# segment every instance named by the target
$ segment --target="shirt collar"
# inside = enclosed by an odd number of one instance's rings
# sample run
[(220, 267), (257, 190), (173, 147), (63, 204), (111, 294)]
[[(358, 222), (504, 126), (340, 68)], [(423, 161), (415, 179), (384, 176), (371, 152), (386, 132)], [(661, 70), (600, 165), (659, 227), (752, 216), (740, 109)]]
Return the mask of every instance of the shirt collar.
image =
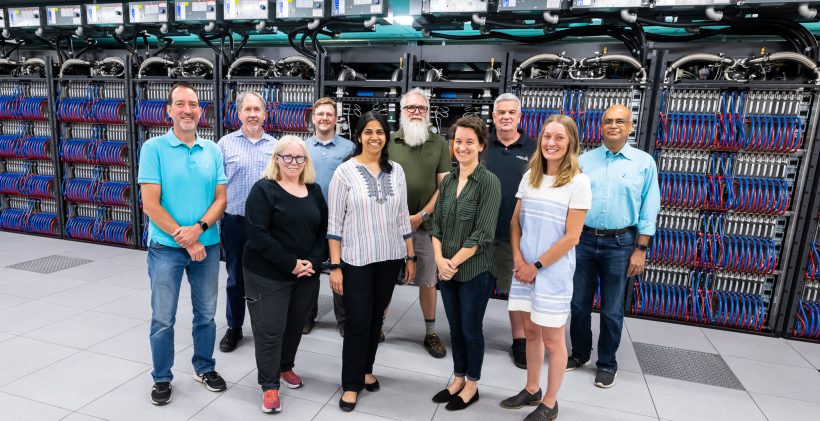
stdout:
[[(246, 139), (249, 141), (251, 141), (244, 133), (241, 128), (232, 133), (234, 134), (233, 135), (237, 137), (241, 137)], [(272, 140), (272, 137), (265, 132), (263, 130), (262, 135), (262, 137), (256, 142), (267, 141)]]
[[(171, 147), (176, 147), (181, 145), (185, 145), (174, 133), (171, 127), (165, 136), (168, 143)], [(199, 146), (200, 148), (204, 148), (204, 144), (203, 146), (204, 139), (200, 137), (197, 132), (195, 143), (190, 147), (192, 148), (195, 146)]]
[(335, 133), (334, 134), (329, 141), (323, 142), (320, 140), (318, 138), (315, 134), (309, 139), (312, 141), (313, 146), (320, 145), (331, 145), (331, 144), (335, 145), (338, 135), (339, 134)]
[(500, 141), (495, 130), (491, 133), (492, 143), (507, 148), (520, 147), (524, 147), (526, 142), (530, 139), (526, 135), (521, 129), (517, 129), (519, 135), (518, 139), (510, 145), (506, 146), (502, 143)]
[(620, 155), (629, 160), (634, 160), (634, 149), (627, 141), (622, 148), (621, 148), (617, 154), (613, 154), (606, 146), (602, 144), (601, 147), (603, 149), (605, 157), (614, 156), (616, 157)]
[[(486, 171), (486, 167), (485, 167), (483, 162), (479, 162), (478, 166), (475, 169), (467, 178), (472, 180), (477, 181), (480, 176)], [(460, 166), (456, 166), (454, 170), (452, 171), (453, 175), (453, 179), (457, 181), (460, 171)]]

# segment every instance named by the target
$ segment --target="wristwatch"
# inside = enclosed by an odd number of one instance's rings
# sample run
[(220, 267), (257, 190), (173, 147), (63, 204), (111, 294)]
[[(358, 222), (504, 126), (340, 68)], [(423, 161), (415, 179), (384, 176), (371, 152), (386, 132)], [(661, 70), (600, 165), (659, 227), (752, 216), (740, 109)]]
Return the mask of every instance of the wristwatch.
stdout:
[(536, 260), (534, 263), (535, 268), (538, 270), (542, 269), (543, 267), (543, 266), (539, 260)]
[(425, 222), (429, 221), (430, 217), (430, 216), (426, 211), (422, 210), (419, 213), (423, 220)]
[(417, 260), (417, 256), (413, 255), (415, 256), (406, 256), (405, 258), (405, 262), (410, 261), (416, 262)]
[(207, 231), (209, 227), (207, 223), (201, 220), (200, 219), (197, 223), (201, 228), (203, 232)]
[(636, 244), (635, 248), (642, 251), (646, 251), (648, 248), (648, 246), (646, 245), (640, 244)]
[(328, 270), (342, 269), (344, 265), (343, 263), (339, 263), (335, 264), (326, 262), (325, 264), (324, 262), (324, 267)]

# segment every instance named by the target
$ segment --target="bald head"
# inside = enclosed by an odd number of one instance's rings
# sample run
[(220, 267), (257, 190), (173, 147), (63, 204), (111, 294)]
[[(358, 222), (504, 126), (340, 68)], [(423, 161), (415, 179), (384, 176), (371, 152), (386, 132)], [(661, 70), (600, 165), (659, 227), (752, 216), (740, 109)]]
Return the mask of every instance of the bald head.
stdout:
[(601, 129), (604, 143), (611, 149), (618, 150), (625, 144), (628, 137), (632, 131), (633, 127), (631, 110), (624, 105), (620, 104), (616, 104), (609, 107), (605, 112), (601, 121)]

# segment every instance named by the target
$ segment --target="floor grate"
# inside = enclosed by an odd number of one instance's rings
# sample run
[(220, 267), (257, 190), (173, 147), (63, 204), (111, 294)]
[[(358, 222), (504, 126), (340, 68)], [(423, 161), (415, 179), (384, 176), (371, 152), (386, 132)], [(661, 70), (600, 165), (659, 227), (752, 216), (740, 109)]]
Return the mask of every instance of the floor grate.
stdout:
[(644, 374), (733, 389), (745, 390), (736, 376), (720, 355), (709, 353), (635, 342), (634, 347), (640, 366)]
[(52, 255), (7, 266), (9, 268), (38, 273), (45, 274), (49, 274), (89, 263), (94, 261), (87, 259), (56, 255)]
[(320, 319), (327, 314), (333, 311), (333, 296), (329, 295), (320, 294), (318, 300), (318, 305), (316, 321)]

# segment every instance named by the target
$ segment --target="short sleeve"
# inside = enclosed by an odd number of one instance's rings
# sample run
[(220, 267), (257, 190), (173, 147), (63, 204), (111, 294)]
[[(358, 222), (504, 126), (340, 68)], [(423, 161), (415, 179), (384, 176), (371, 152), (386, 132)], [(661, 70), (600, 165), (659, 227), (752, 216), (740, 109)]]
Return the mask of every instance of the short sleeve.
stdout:
[(441, 142), (441, 147), (440, 158), (437, 170), (438, 174), (452, 172), (452, 163), (450, 159), (449, 144), (447, 140), (440, 136)]
[(591, 188), (591, 183), (589, 178), (585, 173), (580, 173), (573, 178), (571, 182), (572, 184), (572, 189), (569, 200), (569, 208), (574, 209), (582, 209), (587, 210), (591, 208), (592, 197)]
[(161, 184), (161, 177), (159, 153), (156, 142), (151, 141), (144, 143), (140, 151), (140, 155), (138, 173), (138, 183)]
[(217, 172), (216, 175), (216, 184), (227, 184), (227, 177), (225, 172), (224, 163), (224, 159), (222, 151), (219, 147), (214, 147), (214, 153), (215, 167)]
[(527, 170), (522, 177), (521, 181), (520, 181), (518, 189), (515, 196), (516, 198), (521, 199), (526, 195), (526, 191), (528, 187), (529, 183), (530, 174), (530, 170)]

